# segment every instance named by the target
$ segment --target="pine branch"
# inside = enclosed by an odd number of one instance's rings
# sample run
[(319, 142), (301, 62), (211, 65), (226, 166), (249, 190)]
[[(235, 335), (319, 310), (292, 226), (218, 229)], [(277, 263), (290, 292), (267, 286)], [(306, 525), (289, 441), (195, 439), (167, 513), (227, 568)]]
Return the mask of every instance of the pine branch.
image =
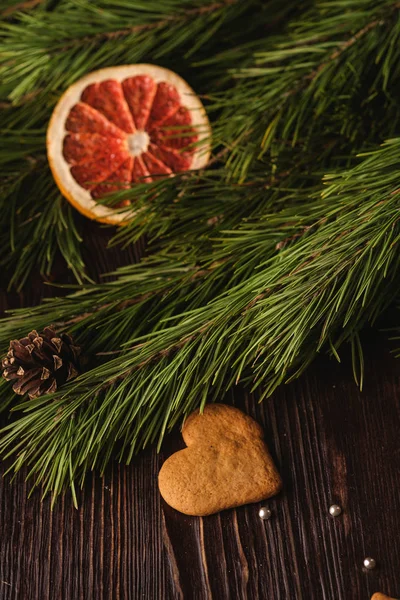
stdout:
[[(47, 94), (64, 89), (79, 77), (95, 68), (114, 64), (139, 62), (152, 54), (152, 60), (159, 59), (166, 54), (186, 47), (185, 52), (190, 51), (194, 39), (198, 38), (196, 45), (197, 50), (224, 24), (248, 11), (250, 7), (259, 4), (253, 0), (245, 5), (234, 0), (209, 1), (199, 0), (194, 7), (192, 1), (180, 2), (176, 0), (151, 8), (146, 1), (136, 2), (130, 10), (124, 2), (97, 2), (95, 6), (87, 0), (70, 0), (61, 5), (59, 9), (53, 12), (21, 13), (17, 25), (4, 23), (0, 33), (3, 42), (0, 46), (3, 67), (0, 71), (4, 74), (4, 83), (0, 95), (17, 102), (34, 90), (41, 89)], [(69, 73), (65, 67), (75, 63), (78, 67)], [(65, 29), (66, 20), (69, 26)]]
[[(214, 99), (214, 104), (224, 109), (224, 120), (234, 123), (237, 139), (253, 126), (258, 135), (251, 145), (238, 144), (230, 158), (231, 171), (243, 181), (257, 157), (270, 154), (277, 155), (288, 145), (306, 150), (319, 137), (322, 148), (327, 135), (340, 135), (342, 144), (347, 140), (348, 146), (361, 143), (368, 134), (377, 141), (393, 135), (399, 122), (398, 105), (392, 100), (394, 91), (390, 83), (396, 79), (400, 29), (398, 17), (399, 4), (384, 0), (373, 5), (368, 2), (355, 3), (354, 8), (345, 0), (338, 2), (326, 2), (310, 10), (304, 20), (300, 19), (289, 30), (289, 35), (270, 39), (257, 49), (253, 46), (255, 65), (231, 70), (240, 79), (239, 90), (229, 95)], [(246, 117), (235, 120), (235, 115), (246, 106)], [(227, 131), (217, 129), (216, 135), (226, 140)], [(385, 106), (385, 119), (379, 120), (379, 109)], [(375, 128), (370, 131), (366, 130), (366, 120)], [(323, 117), (324, 132), (321, 137), (320, 122)], [(374, 100), (381, 91), (380, 104)], [(367, 55), (375, 57), (370, 61), (364, 59)], [(386, 119), (388, 110), (392, 118)], [(341, 122), (341, 130), (336, 128)]]
[[(276, 96), (267, 95), (265, 102), (261, 95), (261, 100), (256, 96), (256, 102), (249, 102), (246, 97), (248, 85), (247, 82), (243, 87), (240, 85), (226, 95), (225, 103), (229, 105), (229, 109), (226, 113), (222, 113), (215, 125), (215, 144), (222, 144), (223, 147), (219, 154), (226, 163), (226, 178), (238, 178), (244, 182), (246, 173), (250, 165), (253, 165), (253, 169), (257, 174), (258, 177), (264, 177), (265, 171), (270, 169), (270, 162), (267, 150), (275, 144), (273, 151), (275, 155), (277, 150), (274, 138), (269, 135), (276, 136), (278, 133), (278, 121), (283, 122), (284, 118), (288, 123), (292, 123), (298, 112), (303, 115), (303, 104), (296, 102), (288, 107), (290, 111), (296, 112), (285, 116), (281, 111), (277, 122), (276, 117)], [(4, 121), (9, 121), (11, 114), (14, 122), (14, 130), (11, 135), (7, 131), (3, 146), (8, 149), (0, 156), (0, 160), (8, 164), (15, 164), (16, 168), (31, 157), (37, 155), (39, 149), (44, 147), (44, 129), (38, 129), (27, 136), (27, 131), (15, 129), (16, 125), (29, 122), (28, 119), (31, 120), (31, 126), (43, 126), (49, 113), (48, 106), (46, 99), (48, 92), (43, 91), (41, 92), (36, 89), (29, 92), (40, 95), (31, 98), (31, 102), (35, 102), (35, 107), (40, 106), (39, 110), (31, 111), (30, 102), (21, 106), (11, 110), (9, 114), (5, 110)], [(216, 177), (214, 181), (208, 185), (210, 189), (210, 199), (215, 198), (214, 207), (211, 202), (202, 206), (203, 223), (209, 223), (218, 218), (218, 230), (226, 227), (230, 228), (236, 226), (244, 215), (247, 205), (243, 204), (242, 209), (235, 214), (233, 210), (226, 211), (227, 199), (235, 190), (229, 192), (224, 190), (223, 186), (216, 187)], [(331, 160), (332, 152), (332, 146), (330, 142), (327, 145), (326, 135), (330, 128), (326, 126), (326, 130), (322, 137), (319, 128), (315, 131), (315, 135), (311, 138), (308, 130), (301, 132), (300, 128), (296, 134), (296, 139), (303, 144), (306, 138), (310, 156), (307, 161), (313, 160), (311, 155), (318, 155), (322, 166), (324, 157), (328, 160)], [(170, 224), (174, 227), (175, 219), (174, 212), (168, 208), (168, 206), (160, 201), (161, 213), (155, 208), (152, 213), (151, 217), (146, 226), (147, 232), (154, 236), (165, 235)], [(322, 37), (332, 56), (331, 45), (325, 40), (328, 33), (331, 37), (337, 35), (338, 25), (334, 19), (331, 21), (327, 19), (328, 26), (324, 26), (325, 28), (323, 32), (316, 36), (314, 41), (317, 45), (312, 55), (318, 59), (317, 66), (313, 63), (314, 72), (319, 69), (325, 72), (325, 52), (318, 52), (318, 46)], [(278, 54), (281, 61), (287, 61), (287, 57), (291, 56), (291, 71), (289, 80), (284, 82), (285, 86), (290, 85), (288, 90), (277, 85), (274, 94), (278, 92), (282, 98), (290, 99), (292, 87), (292, 76), (297, 83), (299, 70), (297, 63), (293, 61), (293, 57), (290, 50), (289, 54), (279, 48)], [(125, 243), (133, 243), (143, 231), (143, 221), (138, 222), (134, 220), (129, 229), (118, 232), (115, 241), (122, 241)], [(44, 24), (43, 18), (50, 19), (55, 26), (60, 19), (64, 19), (63, 13), (54, 12), (56, 13), (47, 13), (41, 16), (38, 22), (34, 20), (28, 23), (32, 29), (32, 34), (37, 38), (35, 31), (39, 24), (42, 28)], [(379, 39), (376, 43), (380, 49), (381, 63), (385, 52), (385, 42), (390, 39), (390, 47), (397, 46), (394, 42), (398, 31), (394, 27), (389, 37), (384, 29), (380, 34)], [(369, 11), (365, 16), (364, 13), (358, 14), (353, 19), (349, 17), (346, 27), (346, 31), (350, 31), (355, 25), (363, 22), (367, 17), (372, 18)], [(164, 200), (170, 202), (172, 187), (169, 182), (160, 183), (161, 195)], [(390, 115), (386, 122), (390, 124), (391, 130), (395, 127), (399, 119), (398, 110), (397, 105), (394, 110)], [(216, 6), (216, 2), (209, 4), (203, 4), (195, 10), (200, 10), (208, 14), (212, 14)], [(194, 220), (189, 207), (186, 219), (180, 219), (186, 228), (190, 223), (196, 223), (196, 214)], [(325, 97), (336, 98), (338, 94), (335, 83), (335, 78), (332, 81), (332, 91), (328, 91)], [(366, 142), (366, 139), (363, 122), (359, 122), (359, 116), (356, 129)], [(379, 129), (379, 135), (391, 135), (392, 131), (385, 130), (378, 119), (376, 129)], [(356, 34), (354, 38), (350, 38), (344, 41), (340, 39), (339, 46), (342, 48), (345, 44), (349, 45), (349, 40), (355, 39), (358, 43), (361, 36)], [(293, 140), (282, 139), (277, 143), (281, 148), (278, 155), (283, 155), (282, 145), (287, 143), (292, 144)], [(342, 144), (341, 150), (342, 154), (349, 151), (343, 147), (343, 137), (338, 140), (333, 139), (333, 144)], [(373, 15), (384, 9), (387, 4), (383, 2), (374, 8)], [(290, 163), (293, 159), (290, 155), (280, 167), (281, 170), (286, 171), (286, 164)], [(221, 198), (223, 211), (215, 213), (215, 208), (218, 204), (218, 198)], [(137, 201), (137, 196), (141, 190), (138, 188), (135, 193), (130, 191), (127, 195)], [(267, 75), (267, 81), (263, 80), (261, 89), (269, 90), (270, 86)], [(270, 42), (263, 39), (257, 42), (259, 46), (269, 46)], [(266, 118), (271, 119), (269, 123), (266, 131), (264, 131), (262, 125), (266, 120)], [(371, 130), (368, 137), (373, 141), (376, 136), (376, 131)], [(116, 22), (123, 15), (118, 16), (118, 11), (110, 22)], [(272, 168), (275, 169), (274, 177), (276, 175), (277, 159), (275, 158), (272, 164)], [(93, 11), (93, 6), (87, 6), (84, 2), (83, 9)], [(84, 21), (83, 15), (79, 14), (79, 28)], [(179, 210), (183, 206), (185, 210), (189, 202), (182, 201)], [(221, 104), (220, 101), (216, 101), (214, 110), (218, 110)], [(183, 187), (184, 198), (190, 200), (189, 194), (186, 193), (184, 186)], [(304, 38), (304, 33), (299, 25), (300, 39)], [(310, 43), (308, 40), (305, 45), (307, 52), (310, 50)], [(137, 27), (144, 27), (155, 24), (148, 22)], [(72, 73), (72, 71), (63, 67), (61, 70), (64, 79), (64, 74), (67, 70)], [(252, 96), (254, 91), (254, 82), (252, 81), (250, 87)], [(335, 3), (334, 3), (333, 15), (339, 11)], [(343, 24), (341, 21), (339, 30), (343, 37)], [(18, 28), (12, 35), (21, 37)], [(255, 123), (254, 128), (249, 127), (249, 119)], [(190, 17), (191, 11), (196, 9), (190, 9), (189, 13), (185, 12), (185, 18)], [(311, 110), (312, 105), (307, 97), (306, 102), (310, 107), (307, 111)], [(56, 47), (59, 47), (60, 41), (57, 33)], [(350, 135), (353, 144), (354, 130), (353, 123), (352, 126), (353, 131)], [(67, 60), (73, 63), (75, 59), (71, 55)], [(354, 62), (354, 57), (349, 55), (349, 63)], [(204, 209), (208, 205), (211, 211), (207, 214)], [(210, 227), (205, 225), (205, 233), (210, 232)], [(186, 37), (179, 41), (180, 44), (185, 44)], [(282, 44), (279, 40), (278, 42), (273, 42), (280, 48)], [(59, 59), (64, 60), (64, 53), (60, 53)], [(143, 16), (139, 13), (135, 17), (140, 20)], [(261, 156), (261, 162), (257, 163), (257, 155)], [(54, 65), (51, 66), (51, 73), (53, 76), (54, 70)], [(240, 74), (245, 75), (249, 71), (243, 70)], [(229, 23), (229, 13), (224, 16)], [(306, 128), (309, 128), (307, 118), (305, 118)], [(202, 22), (202, 27), (206, 27), (207, 21)], [(24, 140), (24, 145), (21, 145), (21, 136)], [(173, 35), (173, 31), (168, 31), (168, 35)], [(256, 60), (261, 60), (258, 52)], [(353, 85), (349, 76), (349, 86)], [(227, 6), (228, 11), (235, 7)], [(300, 51), (297, 42), (296, 52)], [(385, 105), (385, 112), (390, 113)], [(165, 219), (166, 211), (170, 214)], [(350, 97), (348, 105), (353, 102)], [(143, 196), (148, 200), (149, 194)], [(158, 42), (152, 39), (151, 44)], [(245, 124), (245, 130), (242, 131), (243, 124)], [(301, 117), (307, 117), (308, 112)], [(315, 13), (311, 13), (315, 20)], [(27, 43), (31, 43), (29, 36)], [(262, 158), (264, 153), (266, 161)], [(376, 19), (369, 22), (375, 23)], [(111, 31), (106, 31), (107, 36)], [(368, 26), (365, 35), (369, 31)], [(300, 52), (300, 59), (303, 59)], [(101, 30), (101, 35), (105, 32)], [(351, 43), (355, 46), (355, 41)], [(86, 63), (85, 68), (89, 68)], [(385, 94), (385, 89), (381, 91)], [(50, 184), (50, 174), (48, 174)], [(147, 12), (145, 17), (148, 19)], [(142, 47), (140, 43), (137, 46)], [(198, 231), (193, 233), (197, 235)], [(306, 71), (310, 68), (307, 66)], [(234, 114), (231, 113), (233, 108)], [(336, 138), (339, 136), (335, 133)], [(211, 193), (212, 185), (214, 186)], [(178, 15), (180, 19), (182, 15)], [(32, 121), (33, 117), (36, 121)], [(223, 214), (223, 218), (219, 218)], [(67, 7), (70, 6), (67, 2)], [(284, 137), (287, 137), (286, 132)]]
[[(400, 257), (397, 251), (400, 234), (398, 210), (398, 183), (400, 176), (400, 137), (363, 157), (360, 163), (352, 168), (324, 178), (326, 185), (302, 203), (303, 210), (287, 207), (225, 235), (217, 242), (213, 256), (227, 259), (225, 263), (195, 280), (170, 259), (148, 269), (143, 265), (131, 266), (119, 273), (120, 280), (28, 310), (22, 309), (4, 322), (4, 336), (20, 330), (22, 321), (28, 327), (40, 318), (57, 314), (65, 321), (82, 311), (90, 302), (119, 301), (135, 288), (138, 303), (125, 306), (118, 314), (124, 328), (131, 321), (131, 339), (127, 339), (120, 354), (92, 368), (52, 397), (22, 403), (17, 409), (24, 411), (19, 419), (5, 428), (0, 446), (3, 457), (24, 448), (14, 465), (15, 470), (27, 462), (45, 485), (45, 489), (59, 494), (65, 483), (81, 479), (88, 468), (103, 468), (117, 444), (121, 445), (120, 456), (129, 460), (133, 453), (145, 444), (161, 439), (166, 430), (200, 404), (221, 397), (226, 390), (239, 381), (251, 383), (253, 389), (263, 385), (263, 395), (272, 393), (276, 386), (302, 372), (320, 350), (325, 349), (337, 356), (340, 345), (347, 340), (352, 343), (355, 372), (360, 380), (362, 364), (358, 332), (367, 321), (371, 323), (396, 296)], [(111, 304), (98, 312), (85, 317), (74, 326), (83, 340), (90, 325), (98, 327), (95, 344), (103, 345), (107, 330), (115, 336), (113, 308)], [(139, 317), (144, 305), (149, 318), (147, 333)], [(246, 263), (253, 268), (243, 279), (236, 274)], [(277, 230), (285, 248), (276, 251)], [(220, 277), (227, 278), (221, 290), (214, 286)], [(154, 290), (151, 297), (138, 299), (150, 287)], [(255, 270), (252, 249), (258, 249)]]
[(98, 43), (105, 40), (112, 40), (121, 37), (148, 31), (166, 28), (177, 23), (185, 22), (189, 19), (215, 12), (228, 6), (237, 4), (239, 0), (222, 0), (222, 1), (186, 10), (184, 14), (180, 14), (172, 15), (168, 17), (154, 22), (137, 25), (117, 30), (95, 33), (91, 35), (72, 40), (60, 48), (57, 48), (57, 52), (64, 52), (82, 44), (93, 43)]

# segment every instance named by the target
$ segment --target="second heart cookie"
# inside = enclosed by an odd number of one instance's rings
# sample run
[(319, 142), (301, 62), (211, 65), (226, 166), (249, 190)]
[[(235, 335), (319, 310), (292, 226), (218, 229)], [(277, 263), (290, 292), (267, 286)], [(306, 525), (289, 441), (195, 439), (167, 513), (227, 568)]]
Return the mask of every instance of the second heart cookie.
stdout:
[(263, 430), (253, 419), (234, 407), (218, 404), (206, 405), (202, 414), (197, 411), (187, 418), (182, 431), (182, 435), (187, 447), (169, 457), (162, 467), (159, 474), (159, 487), (161, 495), (168, 504), (177, 510), (188, 515), (203, 516), (215, 513), (225, 509), (260, 501), (276, 494), (280, 491), (282, 483), (263, 438)]

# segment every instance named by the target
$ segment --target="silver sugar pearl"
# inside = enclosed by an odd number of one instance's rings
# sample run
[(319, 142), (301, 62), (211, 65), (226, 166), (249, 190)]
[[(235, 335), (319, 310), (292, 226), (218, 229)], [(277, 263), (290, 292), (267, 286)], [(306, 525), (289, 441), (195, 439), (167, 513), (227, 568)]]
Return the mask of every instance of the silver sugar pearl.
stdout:
[(371, 570), (375, 568), (376, 566), (376, 560), (370, 557), (368, 557), (364, 559), (363, 563), (365, 568), (369, 570)]
[(329, 507), (329, 512), (332, 517), (337, 517), (342, 513), (342, 509), (339, 505), (335, 504), (334, 504)]
[(259, 517), (263, 520), (269, 520), (272, 514), (271, 510), (267, 507), (261, 507), (259, 511)]

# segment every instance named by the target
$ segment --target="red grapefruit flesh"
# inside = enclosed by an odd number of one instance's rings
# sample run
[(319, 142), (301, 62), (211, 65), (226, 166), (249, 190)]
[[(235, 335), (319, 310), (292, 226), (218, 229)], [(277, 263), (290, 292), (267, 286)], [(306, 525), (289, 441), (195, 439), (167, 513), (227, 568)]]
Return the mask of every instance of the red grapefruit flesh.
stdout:
[(147, 125), (149, 130), (151, 130), (159, 126), (173, 114), (178, 110), (181, 105), (181, 100), (178, 91), (173, 85), (164, 82), (158, 83), (158, 85), (149, 117)]
[(189, 153), (179, 152), (169, 147), (170, 148), (160, 145), (154, 144), (150, 144), (149, 148), (152, 154), (162, 162), (174, 172), (181, 172), (190, 169), (192, 161), (192, 157)]
[[(116, 192), (122, 189), (129, 189), (131, 181), (131, 177), (134, 160), (132, 156), (127, 159), (121, 165), (112, 175), (107, 178), (107, 183), (102, 183), (98, 185), (91, 191), (92, 198), (99, 199), (110, 193)], [(129, 205), (129, 201), (123, 201), (123, 206)]]
[(108, 158), (99, 159), (95, 162), (86, 162), (82, 164), (75, 165), (71, 167), (71, 173), (76, 181), (86, 190), (93, 190), (100, 182), (110, 181), (110, 178), (121, 165), (124, 161), (126, 157), (120, 157), (120, 159), (111, 164)]
[(63, 146), (63, 154), (68, 163), (73, 165), (96, 161), (108, 157), (111, 162), (111, 154), (115, 157), (120, 156), (127, 157), (129, 154), (126, 142), (123, 138), (112, 137), (101, 135), (96, 133), (92, 134), (88, 133), (68, 133), (64, 139)]
[(142, 159), (145, 166), (150, 173), (152, 173), (154, 178), (157, 176), (164, 176), (171, 175), (172, 171), (165, 163), (158, 159), (154, 156), (148, 151), (142, 155)]
[(71, 86), (60, 100), (54, 111), (48, 130), (47, 139), (49, 161), (54, 177), (62, 192), (81, 212), (93, 218), (111, 223), (126, 222), (134, 209), (118, 212), (96, 201), (113, 192), (130, 188), (132, 184), (148, 182), (185, 170), (202, 168), (207, 164), (210, 150), (210, 129), (208, 120), (200, 101), (188, 85), (176, 74), (166, 69), (152, 65), (132, 65), (105, 69), (90, 74)]
[(107, 80), (102, 82), (89, 85), (83, 92), (81, 98), (82, 102), (86, 103), (94, 108), (120, 129), (127, 133), (134, 133), (135, 129), (134, 123), (122, 90), (121, 84), (114, 80)]
[(138, 183), (142, 183), (152, 181), (150, 174), (143, 161), (142, 156), (138, 156), (134, 159), (134, 163), (132, 173), (132, 181)]
[(122, 83), (123, 92), (133, 118), (134, 123), (137, 130), (144, 130), (148, 120), (157, 89), (157, 85), (153, 79), (149, 76), (143, 75), (139, 75), (126, 79)]
[(68, 131), (78, 133), (98, 133), (110, 137), (117, 137), (124, 138), (123, 132), (109, 121), (99, 112), (88, 105), (80, 102), (73, 106), (69, 114), (64, 128)]

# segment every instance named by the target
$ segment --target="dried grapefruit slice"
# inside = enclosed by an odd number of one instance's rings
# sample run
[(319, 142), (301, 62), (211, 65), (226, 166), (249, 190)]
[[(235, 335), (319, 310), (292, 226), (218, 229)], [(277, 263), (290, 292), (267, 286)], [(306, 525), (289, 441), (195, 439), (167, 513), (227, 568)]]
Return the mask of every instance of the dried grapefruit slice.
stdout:
[(130, 206), (121, 213), (96, 201), (119, 189), (128, 189), (132, 184), (171, 176), (176, 172), (204, 167), (208, 162), (210, 150), (210, 125), (201, 102), (194, 92), (182, 78), (168, 69), (149, 64), (138, 64), (107, 68), (93, 72), (79, 80), (66, 91), (54, 109), (47, 131), (47, 148), (49, 163), (55, 180), (62, 193), (80, 212), (93, 219), (115, 224), (126, 222), (133, 213), (134, 207)]

